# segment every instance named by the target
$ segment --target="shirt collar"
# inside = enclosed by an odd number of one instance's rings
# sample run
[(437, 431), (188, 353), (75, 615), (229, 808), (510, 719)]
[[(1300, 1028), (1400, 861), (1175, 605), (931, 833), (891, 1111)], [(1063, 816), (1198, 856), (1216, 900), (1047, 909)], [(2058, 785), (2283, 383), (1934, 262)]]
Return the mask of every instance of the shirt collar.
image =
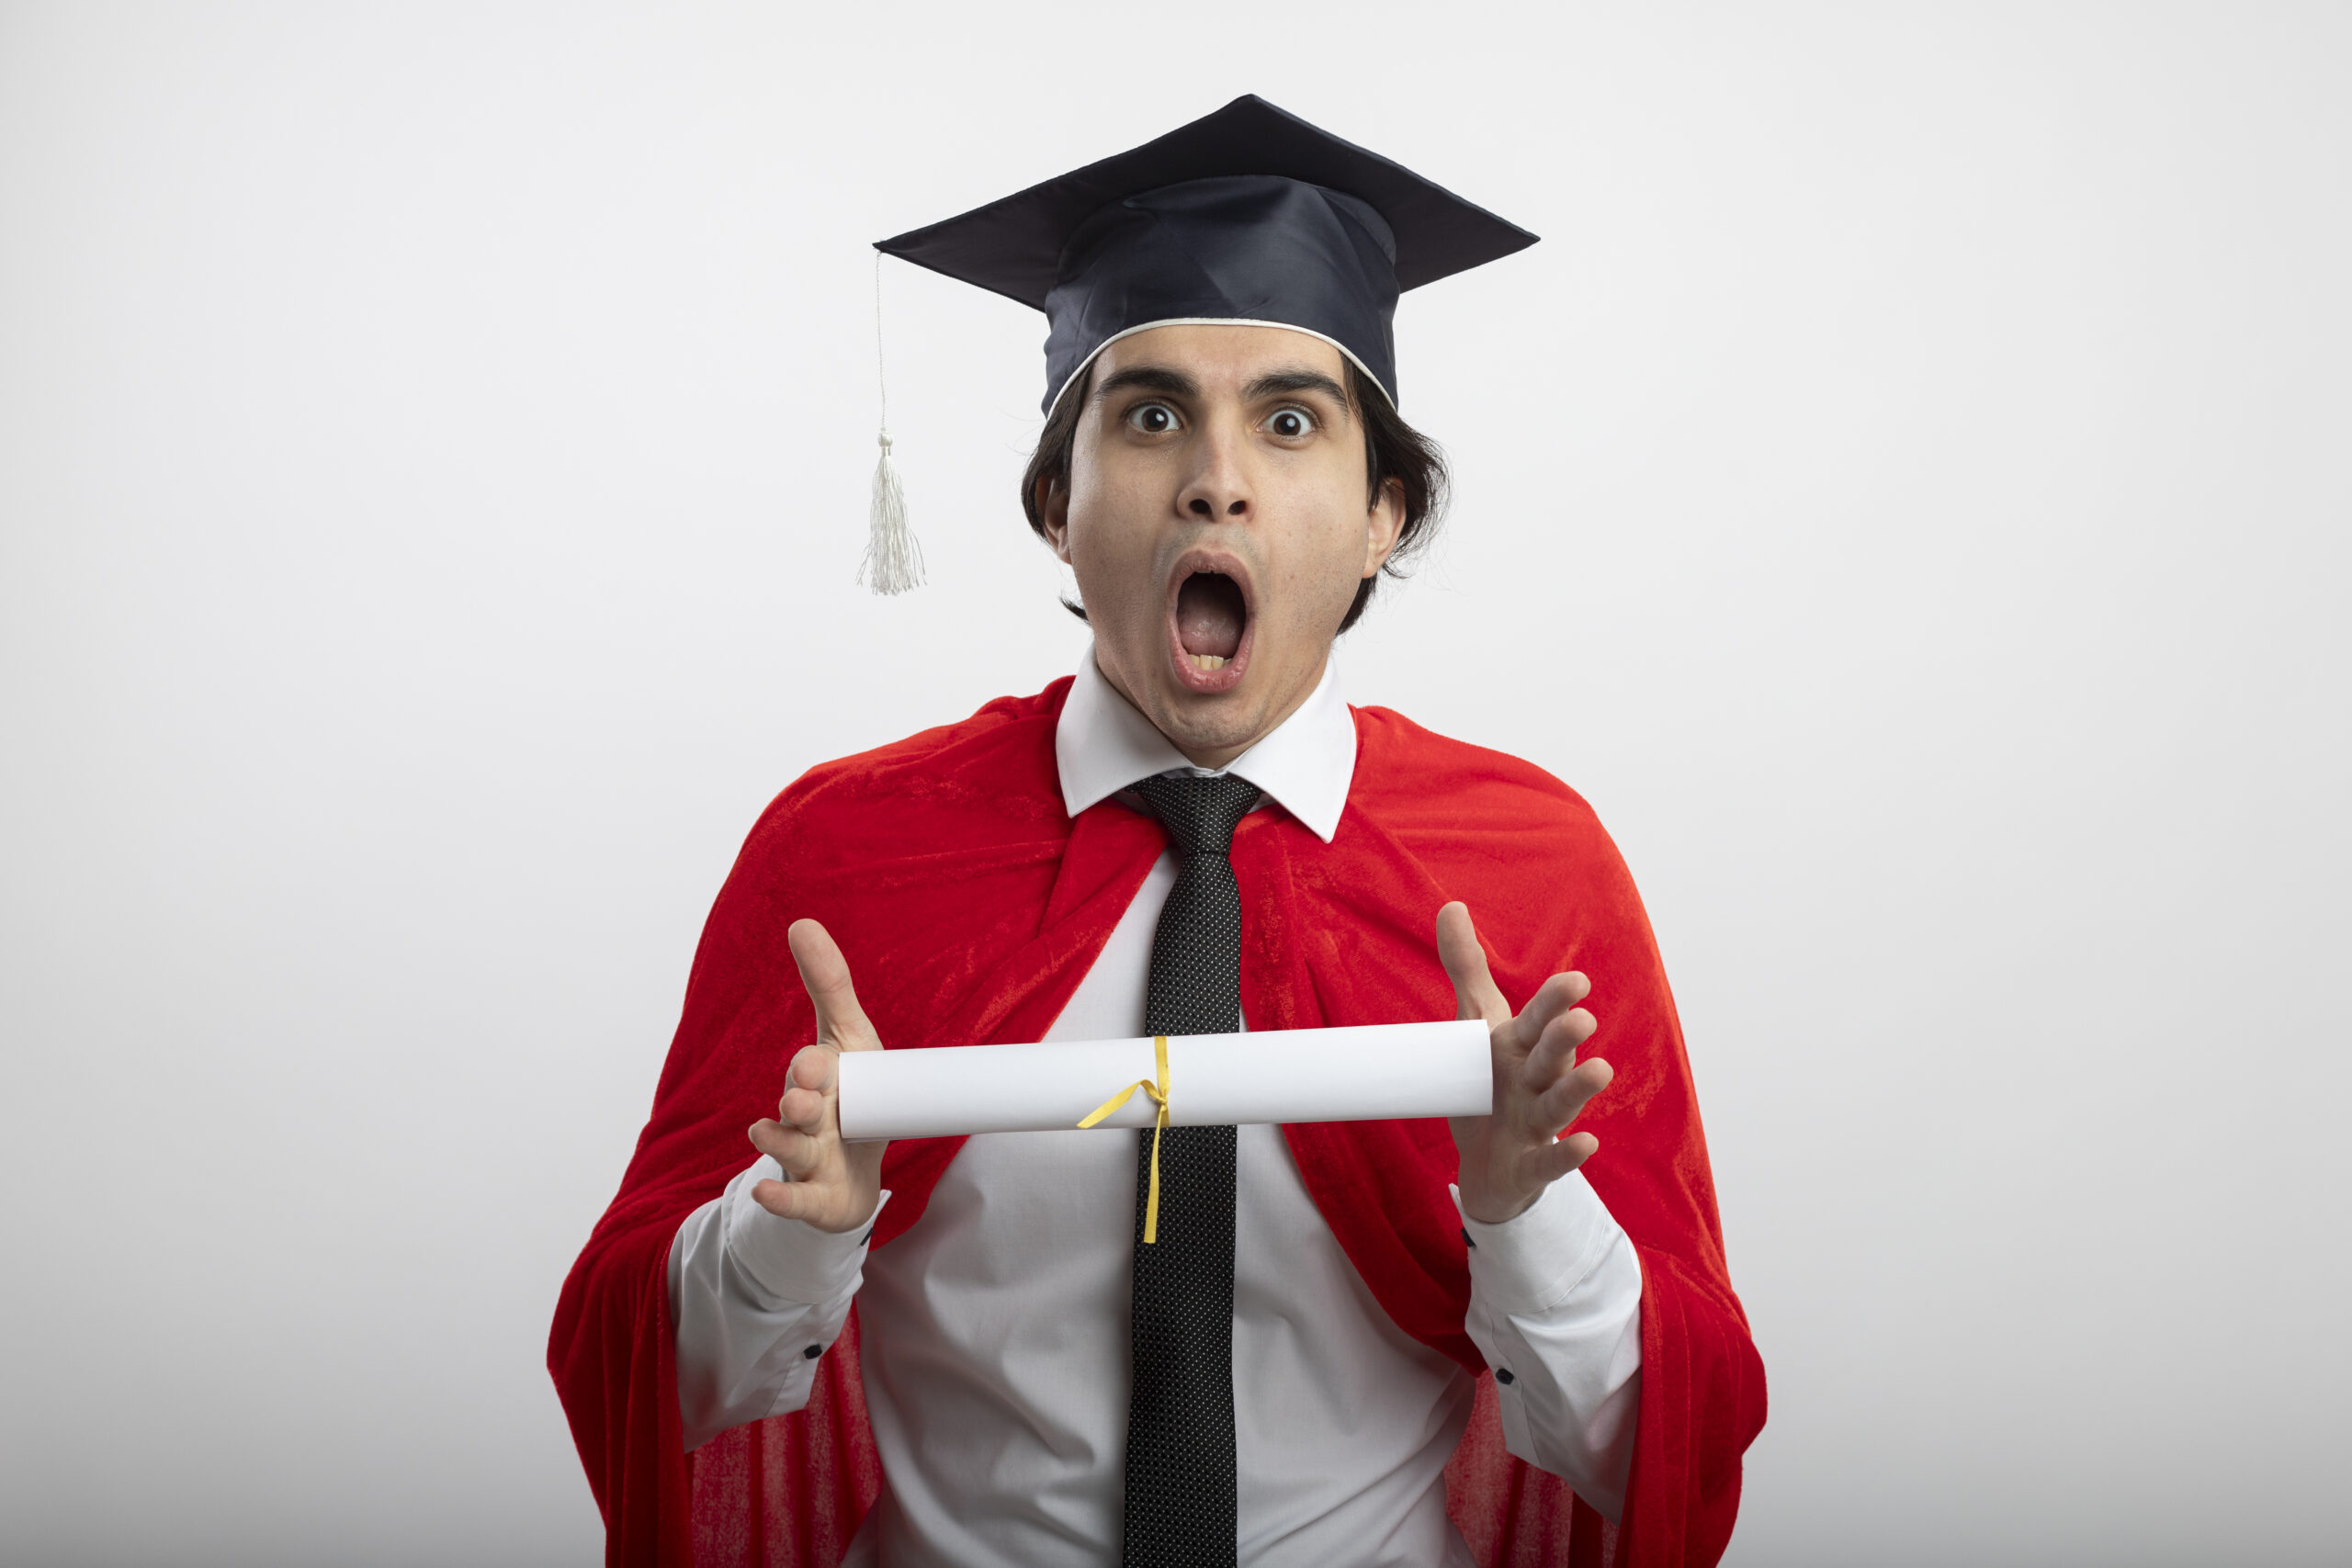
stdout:
[(1356, 731), (1338, 679), (1336, 660), (1327, 659), (1325, 672), (1311, 695), (1276, 728), (1221, 770), (1197, 769), (1100, 672), (1090, 644), (1061, 711), (1056, 732), (1056, 758), (1067, 811), (1073, 817), (1141, 779), (1173, 771), (1205, 776), (1237, 773), (1271, 796), (1328, 844), (1335, 834), (1349, 795), (1356, 752)]

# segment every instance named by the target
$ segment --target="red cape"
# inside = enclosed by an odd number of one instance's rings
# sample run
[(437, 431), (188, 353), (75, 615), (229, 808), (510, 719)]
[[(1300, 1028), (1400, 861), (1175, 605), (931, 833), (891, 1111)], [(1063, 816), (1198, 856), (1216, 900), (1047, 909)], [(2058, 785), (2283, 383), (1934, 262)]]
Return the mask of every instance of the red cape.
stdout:
[[(786, 1062), (815, 1029), (784, 934), (794, 919), (818, 918), (840, 943), (881, 1039), (901, 1047), (1037, 1040), (1054, 1022), (1164, 847), (1159, 824), (1106, 801), (1071, 818), (1063, 808), (1053, 743), (1068, 680), (1034, 697), (992, 702), (967, 720), (812, 771), (775, 800), (752, 830), (707, 920), (651, 1114), (619, 1190), (564, 1284), (548, 1360), (608, 1532), (609, 1563), (833, 1565), (881, 1484), (857, 1371), (856, 1318), (821, 1363), (810, 1404), (684, 1452), (665, 1291), (667, 1256), (678, 1225), (750, 1160), (744, 1128), (773, 1111)], [(1283, 1129), (1310, 1194), (1375, 1297), (1401, 1327), (1481, 1379), (1474, 1421), (1447, 1472), (1451, 1512), (1481, 1564), (1715, 1562), (1733, 1528), (1744, 1451), (1764, 1421), (1764, 1374), (1728, 1277), (1693, 1085), (1655, 942), (1627, 870), (1586, 804), (1529, 763), (1435, 736), (1385, 709), (1354, 709), (1360, 754), (1345, 814), (1329, 846), (1280, 810), (1254, 813), (1235, 835), (1231, 858), (1244, 903), (1242, 1005), (1253, 1029), (1450, 1019), (1454, 996), (1433, 952), (1435, 912), (1457, 897), (1472, 908), (1499, 987), (1516, 1009), (1555, 971), (1585, 972), (1614, 1083), (1578, 1123), (1601, 1140), (1587, 1176), (1635, 1244), (1643, 1270), (1641, 1400), (1628, 1498), (1620, 1529), (1503, 1449), (1490, 1377), (1464, 1328), (1469, 1289), (1464, 1238), (1447, 1194), (1457, 1157), (1442, 1120), (1295, 1125)], [(917, 1221), (960, 1138), (893, 1143), (882, 1176), (895, 1194), (874, 1235), (884, 1246)]]

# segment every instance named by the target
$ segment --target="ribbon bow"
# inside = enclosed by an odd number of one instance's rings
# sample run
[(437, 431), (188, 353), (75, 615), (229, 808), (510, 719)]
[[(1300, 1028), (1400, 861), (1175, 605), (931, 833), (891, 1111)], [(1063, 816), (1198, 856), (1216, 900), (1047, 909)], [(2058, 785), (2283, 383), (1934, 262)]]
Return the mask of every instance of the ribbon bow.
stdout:
[(1157, 1107), (1143, 1240), (1148, 1245), (1155, 1243), (1160, 1184), (1159, 1167), (1159, 1136), (1170, 1126), (1168, 1035), (1154, 1036), (1158, 1082), (1141, 1078), (1125, 1088), (1076, 1124), (1080, 1129), (1089, 1129), (1126, 1104), (1136, 1092), (1142, 1090)]

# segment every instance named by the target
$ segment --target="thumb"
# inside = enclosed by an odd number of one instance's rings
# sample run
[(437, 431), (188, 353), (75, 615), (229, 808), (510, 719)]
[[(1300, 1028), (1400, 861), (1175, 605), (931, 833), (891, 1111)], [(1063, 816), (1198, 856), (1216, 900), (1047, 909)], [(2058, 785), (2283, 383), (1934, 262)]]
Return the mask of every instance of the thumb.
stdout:
[(819, 1043), (839, 1051), (880, 1049), (880, 1044), (854, 994), (847, 963), (826, 930), (817, 920), (805, 919), (793, 923), (786, 935), (802, 983), (814, 1007)]
[(1506, 1022), (1512, 1017), (1507, 1002), (1493, 980), (1467, 907), (1457, 900), (1442, 907), (1437, 918), (1436, 937), (1440, 958), (1455, 988), (1459, 1020), (1482, 1019), (1492, 1027)]

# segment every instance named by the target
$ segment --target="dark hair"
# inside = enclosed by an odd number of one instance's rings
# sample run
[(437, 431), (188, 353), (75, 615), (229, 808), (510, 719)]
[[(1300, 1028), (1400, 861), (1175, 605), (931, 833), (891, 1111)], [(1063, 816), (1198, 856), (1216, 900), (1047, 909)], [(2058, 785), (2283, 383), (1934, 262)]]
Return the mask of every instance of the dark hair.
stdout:
[[(1425, 547), (1442, 514), (1450, 481), (1442, 453), (1436, 444), (1403, 421), (1385, 393), (1349, 359), (1344, 381), (1351, 408), (1363, 428), (1367, 475), (1367, 508), (1377, 502), (1384, 489), (1393, 482), (1401, 491), (1404, 515), (1396, 544), (1382, 570), (1401, 578), (1400, 562)], [(1022, 501), (1029, 525), (1042, 539), (1045, 536), (1043, 500), (1050, 486), (1068, 489), (1078, 427), (1091, 391), (1093, 371), (1092, 367), (1062, 396), (1046, 423), (1023, 477)], [(1360, 620), (1379, 581), (1378, 575), (1363, 579), (1338, 631), (1344, 633)], [(1066, 599), (1063, 605), (1083, 620), (1087, 616), (1082, 605)]]

